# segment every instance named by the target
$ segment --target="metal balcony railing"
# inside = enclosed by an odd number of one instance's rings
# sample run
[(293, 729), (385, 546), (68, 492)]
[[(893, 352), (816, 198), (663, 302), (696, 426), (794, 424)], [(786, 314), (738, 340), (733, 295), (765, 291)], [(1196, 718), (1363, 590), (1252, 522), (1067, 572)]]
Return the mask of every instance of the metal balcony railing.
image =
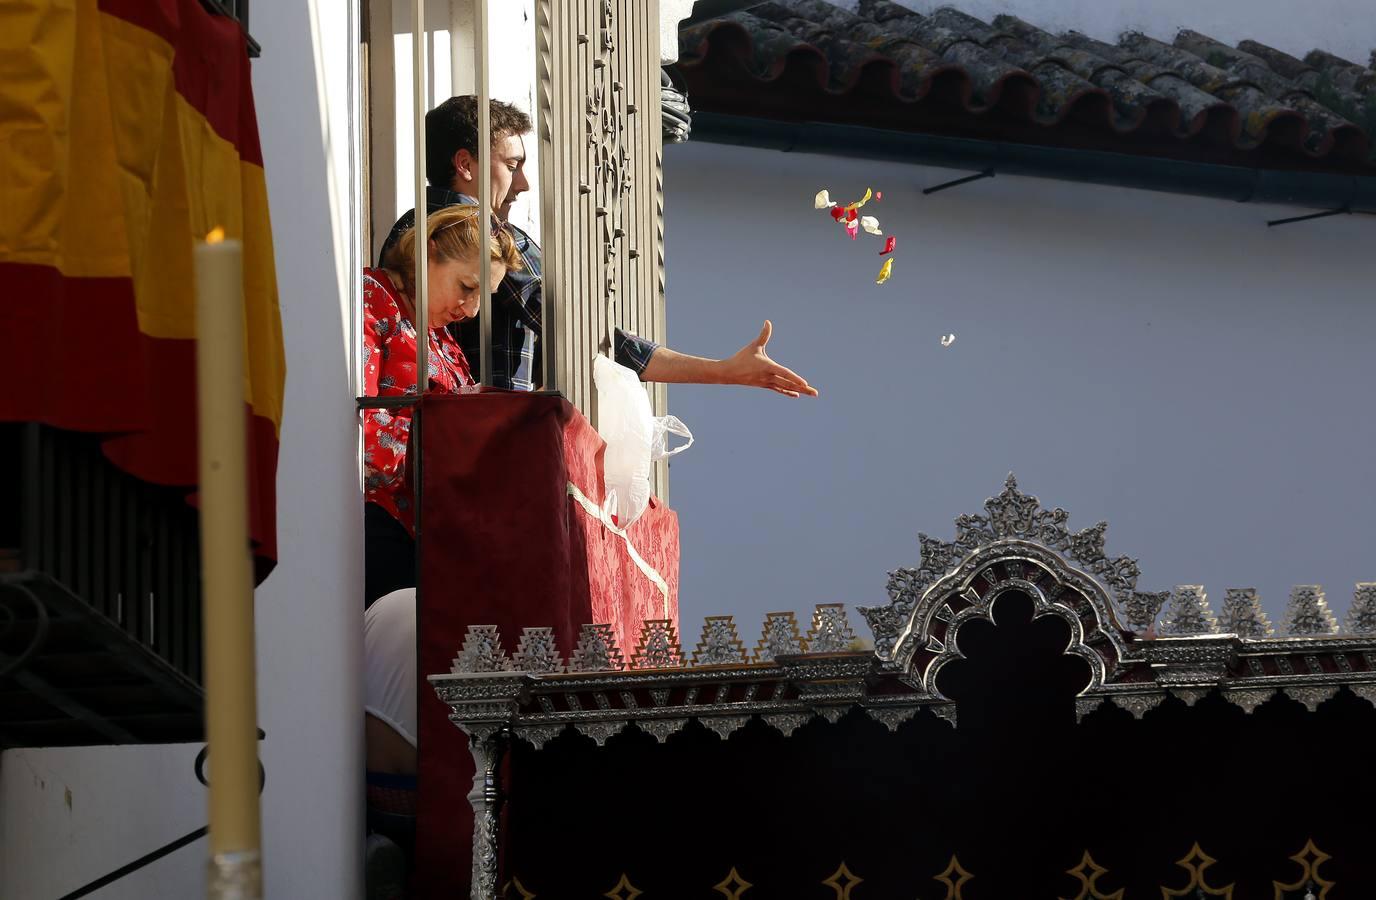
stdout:
[(212, 14), (221, 15), (237, 20), (241, 24), (245, 35), (248, 55), (252, 58), (260, 57), (261, 47), (251, 35), (249, 31), (249, 0), (201, 0), (202, 5)]
[(199, 528), (196, 511), (187, 504), (183, 490), (148, 484), (119, 471), (102, 454), (98, 437), (30, 423), (0, 424), (0, 500), (6, 513), (0, 526), (0, 698), (0, 745), (127, 743), (198, 737), (202, 646)]

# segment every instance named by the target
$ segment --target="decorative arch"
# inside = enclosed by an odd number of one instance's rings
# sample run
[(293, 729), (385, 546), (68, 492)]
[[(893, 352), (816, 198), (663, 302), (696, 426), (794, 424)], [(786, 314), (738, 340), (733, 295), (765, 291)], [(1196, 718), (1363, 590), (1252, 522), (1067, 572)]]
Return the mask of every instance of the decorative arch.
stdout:
[(1005, 594), (1016, 591), (1029, 597), (1034, 604), (1033, 618), (1056, 617), (1068, 626), (1070, 637), (1065, 653), (1083, 658), (1091, 673), (1085, 691), (1096, 689), (1113, 680), (1129, 650), (1107, 596), (1092, 578), (1064, 563), (1059, 556), (1038, 545), (1021, 541), (1006, 541), (982, 549), (967, 557), (958, 568), (927, 590), (900, 635), (892, 664), (910, 673), (925, 692), (935, 697), (943, 697), (936, 685), (938, 673), (947, 663), (964, 657), (959, 641), (960, 628), (973, 619), (993, 620), (993, 605)]
[(956, 632), (972, 618), (990, 618), (992, 605), (999, 595), (1014, 588), (1025, 592), (1035, 603), (1034, 616), (1056, 615), (1069, 625), (1072, 637), (1067, 652), (1083, 657), (1091, 668), (1089, 691), (1112, 681), (1134, 654), (1126, 634), (1149, 626), (1168, 596), (1168, 592), (1140, 592), (1135, 588), (1140, 572), (1136, 560), (1125, 556), (1110, 558), (1105, 553), (1106, 521), (1074, 533), (1065, 526), (1070, 514), (1059, 508), (1045, 510), (1036, 497), (1021, 493), (1011, 472), (1001, 493), (985, 502), (985, 514), (957, 516), (955, 541), (946, 542), (920, 533), (921, 563), (917, 568), (902, 568), (889, 574), (887, 606), (861, 608), (875, 635), (875, 653), (887, 668), (907, 671), (936, 697), (935, 673), (960, 653)]

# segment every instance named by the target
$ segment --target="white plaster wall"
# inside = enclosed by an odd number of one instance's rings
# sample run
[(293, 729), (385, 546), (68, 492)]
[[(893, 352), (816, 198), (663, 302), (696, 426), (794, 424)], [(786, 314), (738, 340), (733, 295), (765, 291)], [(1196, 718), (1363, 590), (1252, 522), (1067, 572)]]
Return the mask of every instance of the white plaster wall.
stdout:
[[(1370, 0), (1308, 0), (1301, 6), (1289, 0), (1212, 0), (1206, 4), (1193, 0), (1122, 0), (1116, 3), (1099, 0), (963, 0), (953, 3), (943, 0), (897, 0), (900, 4), (925, 14), (947, 5), (987, 21), (1000, 14), (1012, 14), (1052, 33), (1073, 30), (1113, 44), (1124, 31), (1138, 31), (1169, 43), (1179, 29), (1191, 29), (1234, 45), (1245, 39), (1256, 40), (1301, 58), (1316, 47), (1366, 66), (1376, 43), (1376, 20)], [(836, 5), (854, 9), (857, 0), (837, 0)]]
[[(205, 791), (193, 776), (193, 763), (200, 745), (172, 745), (161, 747), (114, 747), (17, 749), (5, 751), (0, 762), (0, 896), (8, 900), (52, 900), (206, 824)], [(94, 894), (95, 900), (144, 900), (151, 897), (203, 897), (206, 844), (204, 838)]]
[[(261, 752), (268, 783), (262, 802), (265, 876), (268, 898), (346, 898), (362, 896), (362, 749), (359, 662), (361, 655), (361, 510), (354, 397), (359, 235), (354, 79), (357, 11), (312, 0), (254, 5), (252, 29), (264, 48), (252, 71), (271, 207), (288, 373), (278, 479), (279, 566), (256, 593), (261, 728), (267, 733)], [(205, 793), (191, 772), (198, 745), (151, 747), (11, 750), (0, 761), (0, 896), (8, 900), (52, 900), (206, 823)], [(95, 894), (97, 900), (203, 896), (207, 844), (204, 839)]]
[[(772, 317), (774, 356), (820, 386), (821, 399), (793, 401), (746, 389), (673, 386), (669, 406), (698, 437), (693, 449), (672, 461), (673, 500), (682, 528), (682, 601), (685, 641), (693, 642), (701, 615), (734, 612), (744, 632), (755, 632), (766, 610), (809, 610), (818, 602), (883, 603), (887, 571), (918, 562), (917, 531), (950, 538), (955, 515), (978, 511), (1013, 469), (1025, 490), (1069, 510), (1076, 529), (1107, 519), (1109, 552), (1140, 557), (1144, 590), (1202, 582), (1217, 607), (1226, 587), (1256, 586), (1274, 618), (1294, 583), (1323, 583), (1338, 614), (1347, 610), (1354, 581), (1375, 580), (1376, 494), (1370, 471), (1376, 428), (1369, 391), (1376, 382), (1375, 219), (1341, 216), (1268, 230), (1264, 222), (1295, 210), (1004, 175), (925, 197), (919, 189), (967, 172), (690, 142), (666, 151), (668, 306), (670, 344), (689, 353), (728, 355)], [(851, 242), (811, 200), (821, 187), (839, 199), (858, 197), (867, 185), (883, 191), (883, 201), (866, 207), (898, 241), (892, 281), (877, 286), (879, 237)], [(948, 350), (938, 340), (950, 331), (958, 337)]]
[(252, 28), (263, 36), (264, 56), (254, 64), (255, 90), (268, 177), (288, 371), (278, 484), (279, 566), (256, 593), (260, 724), (266, 733), (261, 754), (268, 778), (262, 806), (266, 897), (270, 898), (361, 897), (363, 828), (361, 694), (362, 555), (361, 498), (355, 394), (359, 272), (362, 266), (355, 105), (358, 5), (296, 0), (290, 3), (254, 5)]

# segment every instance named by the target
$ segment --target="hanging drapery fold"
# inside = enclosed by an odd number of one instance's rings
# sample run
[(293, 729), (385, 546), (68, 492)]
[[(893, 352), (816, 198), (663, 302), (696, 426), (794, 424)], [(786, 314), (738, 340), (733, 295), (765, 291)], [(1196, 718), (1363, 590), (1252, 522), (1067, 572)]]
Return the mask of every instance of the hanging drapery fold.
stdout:
[(118, 467), (147, 482), (186, 488), (193, 503), (197, 474), (193, 244), (217, 226), (244, 245), (245, 389), (249, 442), (251, 529), (259, 580), (276, 560), (275, 482), (285, 371), (266, 187), (244, 34), (239, 22), (210, 14), (195, 0), (22, 0), (8, 9), (0, 40), (6, 70), (0, 80), (0, 284), (0, 331), (7, 339), (0, 363), (0, 421), (35, 421), (59, 428), (104, 434), (104, 452)]

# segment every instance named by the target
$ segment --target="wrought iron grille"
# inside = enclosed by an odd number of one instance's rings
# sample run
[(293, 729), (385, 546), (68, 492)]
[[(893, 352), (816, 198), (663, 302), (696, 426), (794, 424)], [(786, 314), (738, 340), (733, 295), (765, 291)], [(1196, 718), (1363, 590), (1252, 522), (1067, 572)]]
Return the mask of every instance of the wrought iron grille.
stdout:
[(202, 653), (198, 514), (186, 501), (184, 490), (148, 484), (115, 468), (104, 456), (95, 436), (28, 423), (0, 425), (0, 454), (11, 456), (0, 469), (11, 481), (3, 489), (4, 506), (19, 513), (5, 516), (0, 545), (9, 549), (9, 567), (43, 573), (66, 588), (128, 636), (194, 682), (201, 683)]

